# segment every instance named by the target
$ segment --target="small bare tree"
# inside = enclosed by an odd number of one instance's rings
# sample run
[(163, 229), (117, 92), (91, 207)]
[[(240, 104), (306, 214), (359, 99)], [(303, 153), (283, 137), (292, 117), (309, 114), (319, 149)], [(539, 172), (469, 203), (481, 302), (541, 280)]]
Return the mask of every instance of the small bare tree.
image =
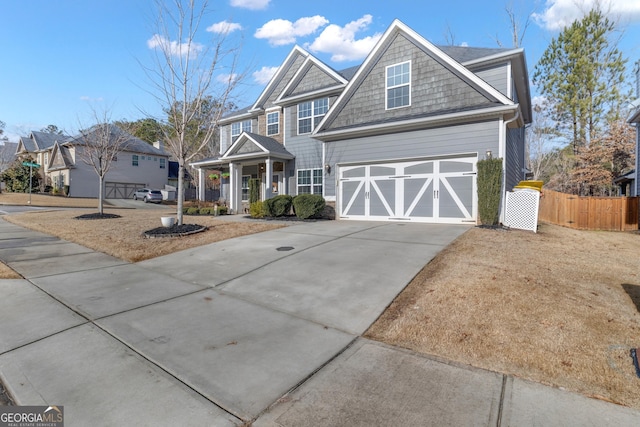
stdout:
[(70, 142), (76, 147), (77, 154), (81, 161), (91, 167), (99, 178), (98, 207), (98, 213), (103, 216), (104, 188), (104, 181), (105, 177), (111, 168), (119, 153), (125, 150), (131, 140), (131, 136), (110, 122), (108, 114), (105, 112), (101, 116), (94, 111), (94, 117), (96, 124), (86, 129), (80, 130), (78, 136)]
[(156, 0), (158, 12), (155, 24), (157, 31), (148, 42), (148, 46), (154, 49), (153, 67), (142, 65), (152, 85), (151, 91), (167, 115), (166, 120), (160, 119), (165, 125), (165, 146), (179, 165), (177, 200), (177, 224), (183, 225), (184, 183), (184, 171), (190, 161), (211, 144), (219, 120), (230, 100), (232, 92), (243, 78), (245, 73), (238, 73), (237, 66), (240, 44), (229, 37), (229, 31), (216, 33), (209, 32), (209, 41), (199, 42), (204, 24), (203, 20), (208, 14), (208, 1), (182, 0), (162, 1)]

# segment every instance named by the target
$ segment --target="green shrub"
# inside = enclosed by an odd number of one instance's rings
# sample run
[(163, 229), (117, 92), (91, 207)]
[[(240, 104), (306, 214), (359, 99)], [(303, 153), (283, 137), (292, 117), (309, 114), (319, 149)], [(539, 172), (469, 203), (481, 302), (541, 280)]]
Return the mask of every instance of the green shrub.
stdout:
[(249, 213), (250, 211), (250, 216), (254, 218), (261, 218), (265, 215), (264, 214), (263, 202), (259, 201), (257, 201), (250, 204), (250, 206)]
[(499, 222), (499, 214), (502, 191), (502, 158), (491, 158), (477, 161), (477, 171), (478, 212), (480, 221), (483, 225), (496, 226)]
[(293, 197), (289, 195), (279, 195), (274, 197), (263, 202), (263, 211), (265, 216), (274, 217), (279, 217), (283, 216), (288, 215), (291, 209)]
[(322, 212), (325, 206), (325, 201), (320, 195), (310, 194), (301, 194), (293, 198), (293, 206), (296, 216), (301, 219), (305, 219), (317, 216)]
[(199, 214), (202, 215), (213, 215), (213, 208), (205, 207), (199, 209)]
[(248, 183), (249, 187), (249, 203), (252, 204), (259, 201), (260, 195), (260, 180), (257, 178), (251, 178)]
[(188, 215), (195, 215), (199, 214), (199, 208), (195, 207), (188, 207), (186, 213)]
[[(31, 187), (32, 191), (37, 191), (40, 185), (40, 179), (38, 171), (35, 169), (30, 172), (30, 167), (22, 165), (23, 160), (16, 160), (11, 166), (0, 175), (0, 181), (4, 181), (6, 186), (6, 190), (10, 192), (17, 192), (24, 193), (29, 192), (30, 184), (30, 174), (31, 172)], [(27, 161), (33, 162), (32, 158), (28, 158)]]
[(227, 206), (218, 206), (218, 215), (226, 215), (228, 213), (228, 209)]

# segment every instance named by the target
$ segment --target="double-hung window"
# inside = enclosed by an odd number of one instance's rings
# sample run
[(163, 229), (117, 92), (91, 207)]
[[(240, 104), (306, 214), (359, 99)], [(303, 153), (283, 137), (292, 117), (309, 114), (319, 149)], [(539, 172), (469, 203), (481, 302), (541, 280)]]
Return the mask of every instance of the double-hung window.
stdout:
[(315, 127), (319, 124), (328, 110), (329, 106), (329, 98), (316, 99), (318, 100), (309, 101), (298, 104), (298, 134), (302, 134), (311, 133)]
[(299, 169), (297, 172), (297, 194), (317, 194), (322, 195), (323, 177), (322, 173), (322, 169)]
[(164, 158), (160, 158), (159, 161), (159, 168), (161, 169), (165, 169), (166, 167), (166, 159)]
[(279, 134), (279, 112), (275, 112), (267, 113), (266, 117), (267, 119), (267, 134), (268, 136), (275, 135)]
[(386, 108), (391, 109), (409, 106), (411, 101), (410, 99), (411, 85), (411, 65), (410, 61), (393, 65), (386, 67)]
[(132, 155), (132, 166), (138, 166), (139, 164), (139, 159), (138, 155)]
[(252, 132), (251, 121), (250, 119), (239, 122), (232, 123), (231, 128), (231, 134), (232, 142), (235, 142), (236, 140), (242, 132)]

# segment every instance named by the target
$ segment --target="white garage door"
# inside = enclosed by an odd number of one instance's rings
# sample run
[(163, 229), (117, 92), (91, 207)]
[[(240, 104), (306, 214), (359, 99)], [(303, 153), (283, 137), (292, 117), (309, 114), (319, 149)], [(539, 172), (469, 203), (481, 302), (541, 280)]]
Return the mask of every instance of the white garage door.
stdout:
[(476, 167), (477, 157), (469, 157), (430, 159), (389, 163), (340, 166), (339, 173), (339, 209), (341, 218), (365, 220), (408, 220), (420, 222), (433, 222), (454, 223), (475, 222), (477, 206), (476, 199)]

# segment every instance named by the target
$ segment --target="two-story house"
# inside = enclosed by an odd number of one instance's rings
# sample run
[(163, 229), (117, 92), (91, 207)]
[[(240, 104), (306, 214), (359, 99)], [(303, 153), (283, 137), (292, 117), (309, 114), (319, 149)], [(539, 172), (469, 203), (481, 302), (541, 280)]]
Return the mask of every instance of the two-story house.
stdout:
[(477, 221), (476, 162), (489, 156), (503, 158), (505, 190), (509, 190), (525, 177), (525, 125), (531, 122), (531, 107), (527, 68), (523, 49), (490, 49), (433, 45), (400, 21), (395, 20), (360, 66), (337, 72), (300, 47), (295, 46), (253, 105), (221, 120), (221, 156), (194, 163), (203, 185), (207, 169), (221, 169), (229, 172), (228, 188), (223, 190), (233, 212), (241, 212), (246, 208), (249, 178), (259, 178), (262, 183), (262, 198), (269, 198), (277, 194), (319, 193), (329, 202), (335, 203), (336, 216), (343, 219), (394, 220), (459, 223)]
[[(72, 137), (33, 131), (29, 137), (20, 138), (17, 152), (19, 156), (32, 156), (42, 167), (42, 171), (52, 186), (61, 189), (68, 189), (70, 197), (98, 198), (99, 186), (98, 176), (91, 165), (85, 161), (83, 154), (86, 149), (87, 142), (82, 134)], [(109, 125), (112, 140), (122, 144), (122, 150), (117, 155), (105, 177), (105, 198), (131, 198), (135, 189), (144, 187), (164, 188), (168, 181), (168, 155), (158, 146), (154, 146), (127, 133), (114, 125)]]

